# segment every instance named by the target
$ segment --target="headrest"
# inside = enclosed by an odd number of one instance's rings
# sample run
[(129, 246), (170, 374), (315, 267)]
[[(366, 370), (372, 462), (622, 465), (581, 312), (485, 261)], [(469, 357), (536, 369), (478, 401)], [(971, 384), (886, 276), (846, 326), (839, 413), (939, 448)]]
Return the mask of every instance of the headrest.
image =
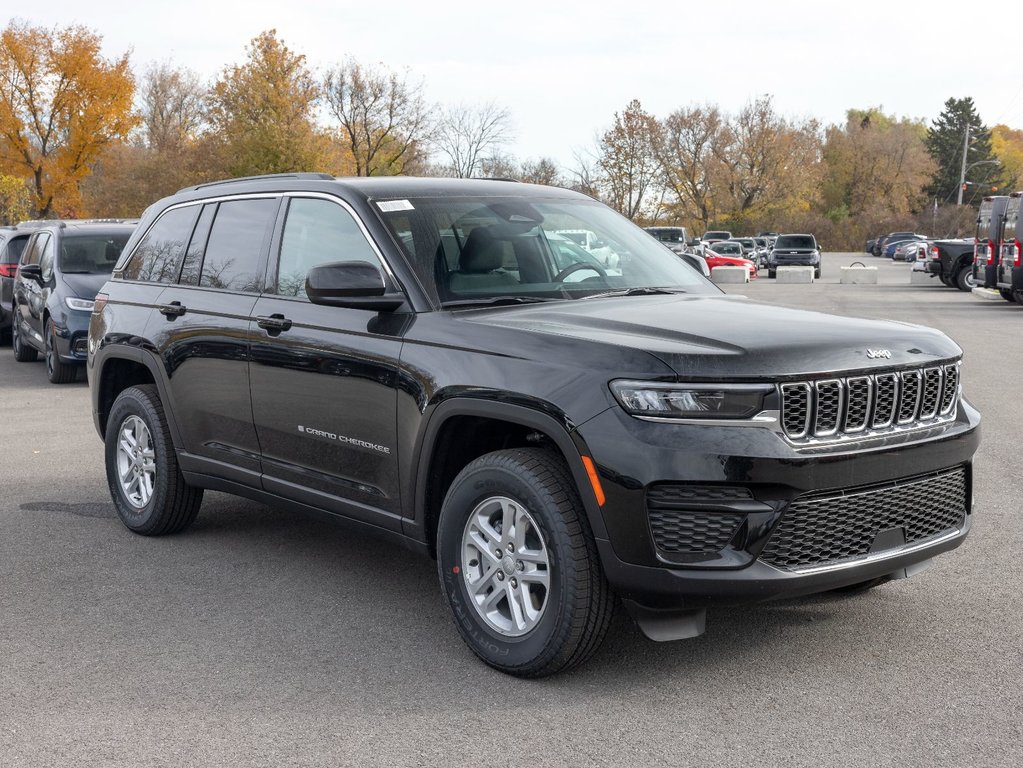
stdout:
[(503, 266), (503, 254), (500, 245), (491, 232), (489, 227), (476, 227), (467, 237), (459, 258), (459, 269), (466, 273), (487, 273)]

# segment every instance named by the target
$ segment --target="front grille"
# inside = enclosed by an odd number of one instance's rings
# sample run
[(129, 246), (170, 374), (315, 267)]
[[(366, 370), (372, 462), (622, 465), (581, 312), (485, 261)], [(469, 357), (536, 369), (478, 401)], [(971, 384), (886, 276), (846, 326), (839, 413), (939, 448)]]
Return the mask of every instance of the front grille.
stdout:
[(965, 468), (959, 468), (876, 487), (801, 497), (790, 504), (760, 556), (762, 561), (779, 568), (791, 570), (836, 563), (869, 554), (872, 543), (879, 532), (894, 528), (903, 528), (906, 544), (913, 544), (932, 536), (961, 527), (967, 510), (967, 477)]
[(841, 438), (869, 431), (873, 433), (899, 427), (924, 426), (953, 415), (959, 392), (959, 363), (946, 365), (838, 379), (823, 379), (811, 382), (790, 382), (781, 385), (781, 423), (785, 434), (792, 440)]
[(666, 484), (652, 487), (647, 491), (647, 509), (650, 528), (657, 550), (674, 555), (713, 555), (721, 551), (732, 539), (745, 519), (745, 514), (727, 511), (713, 511), (714, 507), (725, 507), (731, 503), (747, 501), (753, 498), (748, 489), (740, 487), (693, 486)]

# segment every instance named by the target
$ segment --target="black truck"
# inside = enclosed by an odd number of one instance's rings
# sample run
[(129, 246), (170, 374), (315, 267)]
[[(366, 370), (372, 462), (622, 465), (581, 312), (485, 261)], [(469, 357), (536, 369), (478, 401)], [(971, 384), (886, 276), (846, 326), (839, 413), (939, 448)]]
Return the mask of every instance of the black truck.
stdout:
[[(338, 179), (320, 174), (290, 174), (190, 187), (148, 208), (90, 315), (88, 369), (95, 426), (104, 443), (107, 481), (117, 514), (128, 529), (146, 536), (181, 532), (196, 518), (205, 488), (225, 491), (348, 524), (436, 558), (440, 587), (462, 639), (484, 662), (513, 675), (537, 677), (579, 664), (594, 652), (607, 632), (615, 604), (623, 604), (650, 638), (669, 641), (701, 634), (707, 607), (858, 588), (914, 574), (932, 558), (961, 544), (972, 525), (973, 456), (980, 442), (980, 415), (961, 395), (961, 348), (929, 327), (803, 312), (728, 296), (636, 226), (599, 202), (568, 190), (496, 180), (385, 178)], [(588, 256), (566, 266), (555, 258), (557, 231), (587, 230), (616, 249), (613, 270)]]
[(975, 239), (959, 239), (933, 240), (927, 243), (928, 253), (928, 271), (932, 274), (938, 276), (943, 284), (964, 291), (971, 291), (976, 284), (973, 272), (973, 264), (975, 248)]

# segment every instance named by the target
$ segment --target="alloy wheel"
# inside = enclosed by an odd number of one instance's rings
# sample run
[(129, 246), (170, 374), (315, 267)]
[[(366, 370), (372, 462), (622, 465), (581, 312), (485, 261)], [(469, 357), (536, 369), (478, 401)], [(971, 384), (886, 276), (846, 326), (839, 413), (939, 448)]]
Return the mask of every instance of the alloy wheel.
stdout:
[(124, 498), (136, 509), (142, 509), (147, 505), (152, 497), (156, 480), (156, 465), (152, 437), (149, 429), (143, 420), (137, 416), (132, 415), (125, 419), (120, 426), (116, 451), (117, 475)]
[(487, 626), (504, 636), (515, 637), (525, 635), (540, 622), (548, 603), (551, 575), (549, 554), (542, 534), (534, 518), (521, 504), (508, 497), (496, 496), (481, 501), (472, 512), (465, 525), (462, 538), (462, 572), (470, 603)]

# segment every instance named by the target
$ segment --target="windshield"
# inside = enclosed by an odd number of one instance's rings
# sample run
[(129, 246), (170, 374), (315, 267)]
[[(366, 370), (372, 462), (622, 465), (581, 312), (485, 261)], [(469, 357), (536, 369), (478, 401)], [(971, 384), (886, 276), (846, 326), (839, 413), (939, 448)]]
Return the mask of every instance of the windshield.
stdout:
[(709, 231), (704, 234), (703, 239), (706, 240), (710, 240), (714, 239), (721, 240), (726, 240), (731, 238), (730, 233), (726, 231)]
[(662, 242), (684, 242), (684, 230), (680, 228), (647, 228), (646, 231), (652, 235), (658, 240)]
[(736, 242), (721, 242), (713, 245), (712, 248), (713, 252), (723, 255), (734, 256), (743, 256), (743, 251), (741, 245)]
[(812, 249), (816, 248), (813, 236), (805, 235), (784, 235), (778, 237), (774, 245), (775, 249)]
[(405, 200), (380, 214), (428, 292), (442, 304), (486, 303), (501, 300), (562, 300), (633, 289), (653, 289), (714, 294), (720, 291), (699, 273), (641, 229), (603, 205), (589, 200), (546, 199), (539, 197), (434, 197)]
[(127, 241), (129, 233), (122, 234), (104, 234), (65, 236), (62, 242), (58, 265), (59, 270), (63, 273), (77, 273), (106, 274), (111, 272)]

